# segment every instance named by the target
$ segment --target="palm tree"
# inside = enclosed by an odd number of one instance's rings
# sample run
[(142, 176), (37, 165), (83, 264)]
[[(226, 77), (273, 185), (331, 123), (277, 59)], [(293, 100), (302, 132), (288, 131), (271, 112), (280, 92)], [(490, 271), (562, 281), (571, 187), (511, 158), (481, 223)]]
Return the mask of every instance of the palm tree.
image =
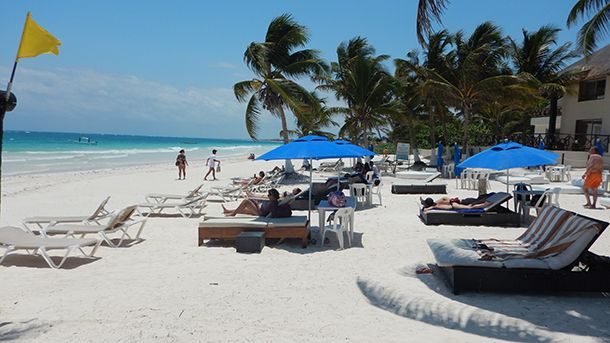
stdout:
[(314, 106), (317, 99), (294, 80), (302, 77), (311, 76), (316, 73), (323, 73), (327, 68), (316, 50), (306, 49), (295, 51), (295, 49), (303, 47), (309, 40), (307, 29), (299, 24), (288, 14), (284, 14), (272, 20), (268, 28), (264, 42), (253, 42), (249, 45), (244, 54), (244, 60), (256, 77), (251, 80), (242, 81), (233, 85), (235, 97), (241, 102), (247, 101), (247, 105), (245, 115), (247, 131), (251, 138), (257, 139), (258, 123), (262, 107), (281, 120), (281, 133), (284, 143), (289, 143), (287, 119), (285, 111), (289, 110), (297, 116), (305, 106)]
[(419, 43), (424, 47), (427, 45), (425, 38), (430, 36), (432, 33), (432, 20), (439, 22), (441, 21), (441, 14), (449, 2), (449, 0), (418, 0), (418, 8), (416, 20), (416, 32)]
[(538, 30), (531, 33), (523, 29), (523, 39), (521, 43), (517, 43), (511, 37), (509, 47), (510, 55), (516, 72), (527, 77), (534, 82), (536, 87), (541, 95), (550, 100), (549, 123), (547, 145), (553, 146), (558, 108), (557, 103), (559, 98), (567, 92), (567, 83), (572, 79), (572, 74), (563, 72), (562, 71), (569, 60), (577, 56), (576, 52), (571, 51), (571, 43), (566, 43), (553, 50), (552, 47), (557, 44), (557, 35), (561, 30), (552, 26), (543, 26)]
[(346, 43), (341, 43), (337, 50), (338, 61), (331, 63), (331, 76), (317, 79), (320, 83), (319, 89), (334, 92), (337, 99), (344, 101), (348, 107), (336, 108), (334, 112), (339, 112), (345, 115), (345, 123), (339, 132), (339, 136), (348, 136), (368, 146), (369, 136), (373, 130), (387, 124), (386, 116), (395, 112), (395, 104), (393, 100), (394, 80), (382, 63), (390, 57), (384, 55), (374, 56), (375, 50), (367, 42), (365, 38), (357, 37)]
[(577, 43), (579, 50), (587, 55), (591, 54), (595, 49), (599, 40), (602, 35), (608, 34), (610, 22), (610, 0), (578, 0), (569, 13), (567, 20), (568, 27), (572, 27), (580, 20), (586, 20), (585, 17), (591, 17), (588, 21), (584, 23), (578, 34)]
[(478, 105), (495, 100), (499, 97), (520, 96), (526, 94), (526, 89), (519, 78), (507, 73), (507, 69), (503, 62), (506, 54), (505, 41), (499, 28), (489, 22), (485, 22), (477, 27), (470, 37), (466, 39), (461, 31), (453, 36), (454, 49), (448, 53), (442, 61), (444, 67), (440, 70), (426, 68), (426, 80), (421, 87), (425, 96), (444, 99), (446, 105), (460, 111), (463, 118), (463, 130), (462, 145), (467, 148), (469, 143), (468, 135), (471, 116)]
[[(296, 115), (296, 129), (287, 131), (289, 135), (295, 137), (299, 137), (311, 134), (322, 136), (332, 139), (334, 138), (334, 134), (323, 129), (333, 126), (339, 126), (339, 124), (332, 119), (340, 110), (334, 108), (330, 108), (325, 105), (326, 101), (317, 97), (319, 96), (312, 91), (312, 96), (318, 100), (311, 106), (305, 106), (300, 109), (298, 115)], [(283, 135), (282, 131), (279, 135)]]

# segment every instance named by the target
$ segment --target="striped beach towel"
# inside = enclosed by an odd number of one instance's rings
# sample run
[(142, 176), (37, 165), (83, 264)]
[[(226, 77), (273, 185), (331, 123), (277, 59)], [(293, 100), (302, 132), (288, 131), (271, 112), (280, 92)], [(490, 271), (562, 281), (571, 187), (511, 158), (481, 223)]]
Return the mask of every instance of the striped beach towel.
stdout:
[(544, 258), (554, 256), (562, 252), (575, 242), (581, 235), (589, 230), (600, 230), (599, 226), (596, 222), (589, 219), (577, 216), (571, 212), (550, 206), (543, 209), (540, 215), (521, 236), (514, 240), (501, 240), (495, 239), (473, 240), (473, 245), (483, 260), (502, 260), (514, 258)]

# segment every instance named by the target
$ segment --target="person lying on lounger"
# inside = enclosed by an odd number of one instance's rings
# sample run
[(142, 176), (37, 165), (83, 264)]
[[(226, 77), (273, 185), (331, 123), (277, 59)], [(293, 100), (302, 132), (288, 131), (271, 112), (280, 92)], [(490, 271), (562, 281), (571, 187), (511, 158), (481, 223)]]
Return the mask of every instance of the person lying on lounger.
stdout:
[(290, 217), (292, 214), (291, 206), (287, 203), (283, 204), (279, 204), (279, 200), (280, 196), (278, 190), (273, 188), (268, 191), (267, 196), (269, 201), (267, 202), (258, 201), (254, 199), (244, 199), (237, 208), (233, 210), (229, 210), (222, 206), (225, 216), (234, 216), (238, 214), (244, 214), (267, 217), (274, 218)]
[(234, 184), (241, 184), (245, 185), (250, 183), (252, 180), (254, 185), (258, 185), (259, 184), (263, 181), (265, 177), (265, 171), (261, 171), (257, 174), (259, 175), (255, 174), (252, 178), (234, 180)]
[[(253, 199), (259, 201), (268, 201), (267, 194), (268, 193), (256, 193), (246, 190), (245, 193), (249, 199)], [(299, 195), (302, 191), (300, 188), (296, 187), (297, 188), (293, 188), (291, 192), (283, 192), (280, 202), (285, 202), (281, 200), (284, 200)]]
[(428, 211), (432, 209), (436, 209), (449, 210), (484, 208), (491, 204), (486, 199), (495, 193), (491, 193), (482, 195), (477, 198), (470, 198), (460, 199), (456, 197), (452, 198), (445, 196), (440, 198), (435, 201), (432, 198), (422, 199), (421, 202), (424, 208), (424, 211)]

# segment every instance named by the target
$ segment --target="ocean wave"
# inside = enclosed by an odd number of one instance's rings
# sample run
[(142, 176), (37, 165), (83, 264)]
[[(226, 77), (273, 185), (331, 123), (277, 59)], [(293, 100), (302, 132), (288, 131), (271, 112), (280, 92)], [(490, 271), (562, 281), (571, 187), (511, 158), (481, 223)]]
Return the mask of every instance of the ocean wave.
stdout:
[(107, 159), (125, 158), (126, 158), (130, 156), (127, 154), (122, 154), (120, 155), (113, 155), (105, 156), (91, 157), (88, 159), (92, 160)]

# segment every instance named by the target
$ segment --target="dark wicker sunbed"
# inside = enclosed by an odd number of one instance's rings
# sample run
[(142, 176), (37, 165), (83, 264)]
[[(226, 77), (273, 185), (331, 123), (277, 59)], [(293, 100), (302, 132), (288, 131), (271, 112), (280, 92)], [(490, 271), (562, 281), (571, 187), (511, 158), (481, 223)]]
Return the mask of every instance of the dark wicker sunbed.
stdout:
[[(602, 268), (591, 263), (589, 258), (594, 255), (588, 252), (589, 248), (607, 227), (608, 223), (556, 208), (548, 208), (549, 211), (562, 211), (572, 216), (571, 220), (585, 222), (580, 235), (566, 248), (555, 255), (546, 255), (536, 258), (536, 250), (526, 257), (495, 260), (484, 260), (480, 258), (481, 247), (469, 246), (467, 242), (475, 242), (475, 240), (452, 240), (432, 239), (428, 242), (444, 278), (455, 295), (466, 291), (491, 292), (545, 293), (556, 292), (610, 292), (610, 275), (608, 263)], [(528, 230), (537, 224), (550, 233), (556, 232), (550, 219), (539, 217), (539, 222), (534, 221)], [(528, 233), (527, 229), (522, 237)]]
[(518, 227), (520, 224), (520, 215), (500, 205), (513, 197), (507, 193), (500, 192), (494, 194), (486, 200), (491, 204), (483, 209), (451, 210), (441, 210), (433, 209), (428, 211), (420, 210), (420, 219), (427, 225), (439, 225), (444, 224), (453, 225), (476, 226), (499, 226), (503, 227), (510, 226)]

